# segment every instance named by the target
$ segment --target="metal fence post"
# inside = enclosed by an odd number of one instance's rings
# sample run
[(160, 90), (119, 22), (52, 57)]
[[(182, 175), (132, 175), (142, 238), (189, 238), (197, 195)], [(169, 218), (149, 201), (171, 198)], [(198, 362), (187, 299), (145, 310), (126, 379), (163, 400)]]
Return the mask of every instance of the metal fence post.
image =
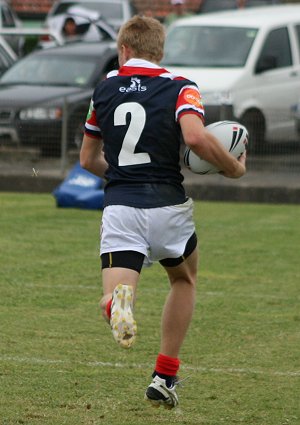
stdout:
[(64, 175), (66, 170), (67, 160), (67, 150), (68, 130), (68, 104), (66, 96), (64, 99), (63, 108), (62, 124), (61, 135), (61, 174)]
[(234, 120), (236, 118), (234, 118), (232, 106), (224, 103), (223, 102), (220, 106), (220, 121), (230, 120)]

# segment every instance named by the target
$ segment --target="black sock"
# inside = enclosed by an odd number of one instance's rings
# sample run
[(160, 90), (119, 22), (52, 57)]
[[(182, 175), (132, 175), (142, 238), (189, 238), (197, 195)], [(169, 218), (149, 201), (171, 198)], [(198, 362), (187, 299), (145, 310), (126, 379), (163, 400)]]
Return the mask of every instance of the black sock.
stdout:
[(167, 387), (169, 388), (173, 386), (175, 381), (176, 381), (176, 376), (165, 375), (154, 371), (152, 375), (153, 379), (156, 376), (160, 377), (160, 378), (165, 380), (166, 382)]

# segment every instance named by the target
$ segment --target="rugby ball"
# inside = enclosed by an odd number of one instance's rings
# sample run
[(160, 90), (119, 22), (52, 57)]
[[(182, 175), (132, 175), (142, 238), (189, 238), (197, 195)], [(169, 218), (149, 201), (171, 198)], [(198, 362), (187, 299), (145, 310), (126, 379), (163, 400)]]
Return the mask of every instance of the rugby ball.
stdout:
[[(245, 151), (248, 143), (248, 132), (246, 128), (238, 122), (230, 121), (220, 121), (211, 124), (205, 127), (207, 130), (217, 138), (227, 151), (231, 153), (235, 158), (239, 158)], [(196, 174), (215, 174), (220, 171), (213, 165), (197, 156), (190, 148), (186, 147), (184, 154), (184, 163), (186, 167)]]

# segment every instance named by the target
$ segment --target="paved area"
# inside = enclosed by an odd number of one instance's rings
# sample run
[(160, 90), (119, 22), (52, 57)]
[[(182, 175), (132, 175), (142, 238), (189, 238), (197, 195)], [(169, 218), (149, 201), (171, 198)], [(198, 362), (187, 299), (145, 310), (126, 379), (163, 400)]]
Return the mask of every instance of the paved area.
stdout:
[[(208, 200), (219, 200), (249, 202), (288, 203), (300, 204), (300, 160), (295, 162), (295, 158), (283, 161), (279, 158), (275, 159), (269, 157), (260, 159), (254, 163), (252, 162), (246, 175), (240, 179), (229, 179), (219, 175), (201, 176), (192, 173), (183, 167), (183, 173), (185, 177), (185, 185), (188, 195), (195, 199)], [(0, 191), (13, 191), (39, 193), (51, 193), (64, 178), (77, 160), (77, 155), (69, 163), (65, 164), (59, 159), (41, 159), (33, 153), (24, 155), (20, 152), (14, 155), (6, 155), (0, 152)]]
[(207, 176), (194, 176), (186, 175), (185, 184), (188, 194), (195, 199), (212, 200), (224, 200), (245, 202), (286, 203), (291, 203), (300, 204), (300, 173), (296, 174), (292, 173), (282, 172), (273, 173), (265, 171), (248, 171), (246, 175), (238, 180), (225, 178), (219, 175)]

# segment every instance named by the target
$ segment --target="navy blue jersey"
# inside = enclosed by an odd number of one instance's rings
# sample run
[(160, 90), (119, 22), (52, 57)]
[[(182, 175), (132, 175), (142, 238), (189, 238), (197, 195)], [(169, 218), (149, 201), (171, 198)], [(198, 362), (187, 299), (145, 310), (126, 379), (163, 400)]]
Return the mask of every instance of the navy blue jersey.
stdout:
[(106, 174), (107, 184), (105, 190), (105, 206), (118, 204), (142, 208), (151, 208), (179, 204), (185, 202), (186, 196), (182, 185), (183, 177), (180, 172), (180, 155), (181, 132), (179, 122), (180, 114), (189, 113), (195, 113), (203, 118), (203, 109), (198, 88), (195, 84), (188, 80), (172, 75), (165, 70), (145, 61), (140, 61), (144, 66), (134, 66), (135, 60), (130, 60), (130, 66), (125, 66), (109, 74), (107, 79), (101, 82), (94, 91), (91, 110), (86, 123), (86, 135), (103, 138), (105, 158), (109, 166)]

